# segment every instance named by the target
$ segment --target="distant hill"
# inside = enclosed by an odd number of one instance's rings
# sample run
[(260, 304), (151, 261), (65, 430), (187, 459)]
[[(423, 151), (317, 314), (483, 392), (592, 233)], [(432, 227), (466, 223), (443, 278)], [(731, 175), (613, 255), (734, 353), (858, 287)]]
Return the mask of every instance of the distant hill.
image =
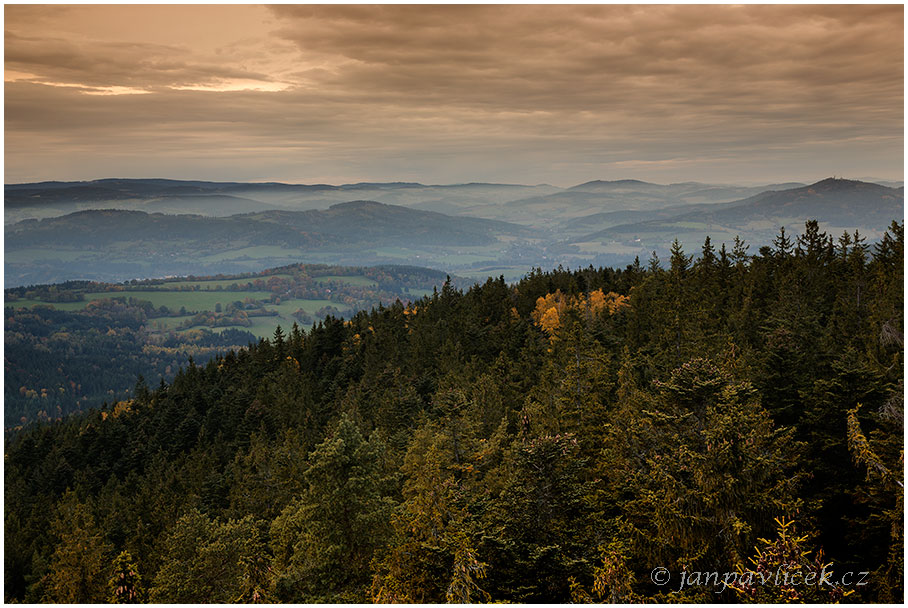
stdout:
[(341, 263), (426, 263), (434, 259), (444, 268), (451, 259), (496, 261), (512, 241), (538, 239), (538, 234), (529, 228), (504, 222), (453, 216), (370, 201), (354, 201), (333, 205), (329, 209), (299, 211), (271, 210), (220, 217), (177, 215), (113, 209), (80, 211), (60, 217), (25, 220), (5, 227), (7, 286), (75, 279), (114, 280), (172, 275), (247, 271), (302, 261)]
[(365, 182), (343, 185), (221, 182), (157, 179), (106, 179), (87, 182), (49, 182), (5, 186), (6, 286), (79, 279), (118, 280), (186, 274), (242, 273), (299, 262), (355, 265), (406, 264), (434, 267), (461, 276), (519, 278), (533, 268), (595, 264), (620, 266), (656, 251), (662, 256), (676, 237), (691, 251), (698, 249), (707, 235), (716, 243), (731, 243), (737, 235), (755, 247), (771, 242), (781, 226), (796, 234), (807, 219), (819, 219), (822, 229), (837, 235), (857, 229), (872, 241), (895, 219), (903, 218), (904, 189), (858, 180), (828, 179), (813, 184), (787, 183), (764, 186), (742, 186), (689, 182), (658, 184), (637, 180), (591, 181), (565, 189), (552, 186), (484, 183), (429, 185), (412, 182)]
[(303, 248), (326, 244), (335, 245), (357, 243), (379, 244), (404, 240), (410, 243), (441, 245), (480, 245), (492, 243), (497, 235), (532, 237), (534, 233), (525, 227), (496, 221), (451, 216), (370, 201), (354, 201), (335, 205), (326, 210), (292, 211), (273, 210), (218, 218), (195, 215), (172, 215), (122, 210), (98, 210), (82, 211), (56, 218), (23, 221), (5, 229), (7, 249), (52, 245), (93, 248), (108, 246), (118, 242), (133, 243), (152, 241), (165, 242), (179, 240), (192, 241), (196, 246), (216, 249), (218, 244), (226, 241), (248, 245), (283, 245)]
[(787, 226), (790, 232), (798, 230), (806, 219), (817, 219), (826, 230), (858, 229), (871, 238), (878, 236), (886, 229), (891, 221), (904, 218), (904, 191), (872, 183), (850, 180), (829, 178), (811, 185), (777, 191), (769, 191), (737, 201), (698, 207), (693, 210), (678, 207), (677, 213), (669, 217), (615, 226), (574, 239), (578, 242), (605, 240), (626, 240), (633, 237), (654, 242), (684, 234), (689, 240), (710, 234), (717, 241), (717, 235), (739, 235), (756, 240), (770, 232), (777, 232), (780, 226)]
[(829, 178), (811, 185), (775, 192), (767, 192), (735, 204), (699, 211), (689, 216), (712, 218), (716, 220), (743, 223), (756, 219), (773, 220), (794, 217), (809, 217), (837, 225), (881, 224), (884, 228), (894, 218), (902, 215), (904, 203), (903, 189), (895, 189), (877, 184), (851, 180)]
[[(632, 180), (600, 181), (596, 180), (575, 186), (561, 192), (511, 201), (502, 206), (471, 210), (471, 214), (483, 217), (495, 217), (538, 227), (549, 227), (572, 233), (577, 223), (588, 217), (598, 222), (604, 218), (601, 214), (621, 212), (651, 212), (673, 207), (696, 204), (710, 204), (734, 201), (763, 192), (776, 186), (748, 187), (714, 185), (692, 182), (664, 185)], [(644, 213), (637, 216), (637, 221), (663, 216)], [(612, 225), (606, 218), (604, 226)]]
[(546, 185), (530, 186), (507, 184), (474, 183), (447, 185), (427, 185), (405, 182), (375, 183), (359, 183), (342, 185), (187, 181), (162, 179), (102, 179), (86, 182), (46, 182), (5, 185), (5, 223), (65, 215), (76, 211), (94, 209), (123, 209), (176, 214), (189, 213), (218, 217), (276, 209), (283, 209), (295, 211), (327, 208), (334, 204), (357, 199), (415, 207), (425, 210), (459, 213), (472, 207), (495, 204), (529, 196), (550, 194), (561, 189)]
[(594, 192), (663, 192), (668, 190), (681, 191), (688, 189), (702, 189), (709, 186), (705, 184), (693, 182), (682, 184), (663, 185), (632, 179), (622, 179), (609, 181), (595, 180), (574, 186), (567, 190), (571, 191)]
[[(730, 200), (743, 197), (753, 193), (771, 190), (777, 190), (797, 187), (805, 185), (797, 182), (756, 186), (715, 185), (697, 182), (686, 182), (663, 185), (630, 179), (608, 181), (595, 180), (574, 186), (567, 190), (571, 192), (612, 193), (647, 193), (663, 197), (683, 199), (688, 202), (699, 202), (716, 201), (721, 199)], [(692, 199), (700, 198), (704, 200), (697, 201)]]
[(532, 237), (536, 235), (532, 230), (511, 223), (466, 217), (454, 217), (440, 213), (384, 204), (373, 201), (352, 201), (333, 205), (329, 209), (300, 212), (280, 211), (269, 211), (241, 216), (237, 219), (248, 219), (263, 223), (274, 223), (321, 235), (324, 239), (337, 239), (346, 242), (363, 242), (373, 244), (404, 241), (410, 244), (455, 245), (478, 245), (492, 243), (497, 235)]

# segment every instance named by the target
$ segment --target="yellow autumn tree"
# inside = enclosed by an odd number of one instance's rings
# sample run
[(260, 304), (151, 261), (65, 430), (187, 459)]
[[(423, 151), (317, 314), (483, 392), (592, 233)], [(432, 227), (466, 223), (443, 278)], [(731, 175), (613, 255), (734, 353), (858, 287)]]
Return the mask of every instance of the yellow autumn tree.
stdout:
[(555, 340), (557, 331), (561, 326), (561, 318), (568, 309), (575, 310), (582, 313), (589, 321), (606, 310), (610, 316), (624, 308), (629, 306), (628, 297), (612, 292), (606, 293), (599, 289), (591, 292), (587, 297), (583, 295), (568, 297), (559, 290), (537, 299), (535, 308), (531, 315), (535, 323), (548, 334), (551, 340)]

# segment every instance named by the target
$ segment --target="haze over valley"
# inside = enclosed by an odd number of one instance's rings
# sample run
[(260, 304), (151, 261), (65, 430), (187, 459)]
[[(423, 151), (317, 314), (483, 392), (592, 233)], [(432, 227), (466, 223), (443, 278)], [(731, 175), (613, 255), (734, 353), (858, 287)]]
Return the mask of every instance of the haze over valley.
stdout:
[(535, 268), (630, 264), (638, 257), (644, 264), (654, 252), (664, 259), (675, 237), (692, 252), (709, 236), (717, 248), (724, 242), (729, 251), (737, 236), (755, 250), (771, 242), (781, 226), (796, 236), (807, 219), (816, 219), (831, 235), (857, 231), (872, 242), (880, 237), (894, 218), (901, 217), (904, 199), (903, 186), (831, 178), (810, 185), (790, 183), (745, 187), (693, 182), (661, 185), (636, 180), (594, 181), (567, 188), (477, 183), (443, 186), (402, 183), (327, 185), (256, 184), (127, 179), (6, 185), (6, 287), (80, 279), (114, 281), (181, 275), (254, 272), (294, 262), (354, 265), (397, 264), (426, 266), (477, 279), (502, 274), (512, 280)]

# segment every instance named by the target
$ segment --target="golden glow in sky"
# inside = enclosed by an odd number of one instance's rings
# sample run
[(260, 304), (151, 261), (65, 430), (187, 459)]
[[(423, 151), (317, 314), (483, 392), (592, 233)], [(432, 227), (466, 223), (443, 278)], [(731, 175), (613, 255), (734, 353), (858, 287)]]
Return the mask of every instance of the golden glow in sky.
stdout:
[(430, 183), (489, 181), (570, 185), (593, 179), (635, 178), (656, 181), (809, 181), (833, 175), (901, 179), (903, 162), (903, 7), (899, 5), (707, 6), (680, 5), (332, 6), (6, 5), (5, 10), (6, 181), (146, 177), (304, 182), (415, 181)]

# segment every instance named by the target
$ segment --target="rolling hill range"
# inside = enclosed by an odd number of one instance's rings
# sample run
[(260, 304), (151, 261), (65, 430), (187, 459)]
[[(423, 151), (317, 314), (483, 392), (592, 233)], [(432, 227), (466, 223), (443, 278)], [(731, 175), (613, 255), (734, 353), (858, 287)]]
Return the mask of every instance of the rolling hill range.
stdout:
[(121, 209), (178, 214), (190, 213), (218, 217), (276, 209), (296, 211), (327, 208), (337, 203), (355, 200), (372, 200), (388, 204), (409, 206), (422, 210), (458, 213), (465, 209), (557, 192), (559, 188), (545, 185), (537, 186), (474, 183), (450, 185), (427, 185), (403, 182), (385, 183), (362, 183), (341, 185), (183, 181), (162, 179), (104, 179), (87, 182), (51, 182), (5, 185), (5, 224), (28, 219), (53, 217), (89, 209)]
[(620, 265), (666, 253), (675, 237), (690, 251), (697, 251), (708, 234), (717, 245), (739, 236), (755, 248), (770, 243), (781, 225), (795, 235), (807, 219), (819, 219), (822, 229), (836, 235), (857, 229), (872, 242), (895, 219), (903, 218), (904, 189), (845, 179), (827, 179), (808, 186), (789, 183), (766, 187), (726, 186), (693, 182), (663, 185), (634, 180), (592, 181), (569, 188), (476, 183), (437, 187), (404, 182), (350, 184), (345, 186), (155, 180), (110, 179), (91, 182), (56, 182), (5, 186), (6, 287), (76, 279), (113, 281), (174, 275), (252, 272), (298, 262), (357, 265), (412, 264), (476, 278), (502, 274), (512, 281), (535, 267)]
[(354, 243), (386, 244), (406, 239), (412, 244), (433, 244), (445, 246), (489, 245), (495, 242), (496, 235), (534, 237), (534, 231), (515, 224), (472, 218), (457, 218), (433, 212), (416, 210), (369, 201), (354, 201), (334, 205), (328, 209), (297, 212), (274, 210), (216, 218), (197, 215), (172, 215), (122, 210), (99, 210), (83, 211), (55, 218), (19, 222), (6, 230), (7, 246), (11, 249), (52, 244), (93, 248), (109, 246), (119, 242), (172, 241), (197, 241), (196, 247), (218, 248), (219, 243), (229, 242), (250, 245), (277, 245), (293, 247), (312, 247), (327, 244), (346, 245)]
[(345, 184), (341, 185), (186, 181), (162, 179), (102, 179), (88, 182), (48, 182), (5, 185), (5, 223), (59, 216), (90, 209), (121, 209), (170, 214), (195, 214), (216, 217), (273, 210), (303, 211), (328, 208), (334, 204), (356, 200), (369, 200), (421, 210), (519, 223), (536, 228), (561, 229), (566, 221), (591, 214), (633, 210), (657, 210), (672, 206), (735, 201), (769, 190), (779, 190), (803, 184), (789, 184), (743, 187), (692, 182), (663, 185), (634, 180), (593, 181), (567, 188), (544, 185), (473, 183), (446, 185), (428, 185), (406, 182)]
[(42, 220), (25, 220), (5, 228), (7, 286), (75, 279), (116, 280), (167, 275), (249, 271), (261, 269), (261, 265), (281, 265), (305, 259), (337, 263), (353, 259), (384, 263), (401, 261), (422, 263), (433, 260), (442, 266), (454, 253), (494, 260), (512, 243), (540, 241), (538, 233), (525, 227), (498, 221), (458, 217), (367, 201), (354, 201), (334, 205), (326, 210), (293, 211), (275, 210), (217, 218), (197, 215), (172, 215), (125, 210), (90, 210)]
[[(808, 186), (766, 192), (735, 202), (672, 208), (659, 211), (660, 216), (618, 225), (572, 239), (572, 243), (621, 243), (648, 248), (662, 249), (675, 238), (690, 244), (702, 243), (708, 234), (714, 242), (729, 242), (737, 235), (756, 244), (769, 242), (783, 225), (796, 235), (806, 219), (817, 219), (822, 229), (835, 235), (856, 229), (870, 239), (878, 239), (893, 220), (901, 220), (904, 215), (904, 190), (866, 182), (830, 178)], [(601, 216), (578, 219), (574, 227), (579, 227), (585, 219), (589, 222), (608, 218)]]
[(480, 217), (502, 219), (534, 226), (569, 230), (573, 221), (604, 213), (629, 212), (653, 212), (669, 207), (697, 204), (710, 204), (734, 201), (769, 190), (796, 187), (804, 184), (787, 184), (750, 187), (724, 186), (693, 182), (664, 185), (634, 180), (601, 181), (597, 180), (578, 185), (556, 193), (541, 195), (510, 201), (506, 205), (488, 206), (470, 209), (471, 213)]

